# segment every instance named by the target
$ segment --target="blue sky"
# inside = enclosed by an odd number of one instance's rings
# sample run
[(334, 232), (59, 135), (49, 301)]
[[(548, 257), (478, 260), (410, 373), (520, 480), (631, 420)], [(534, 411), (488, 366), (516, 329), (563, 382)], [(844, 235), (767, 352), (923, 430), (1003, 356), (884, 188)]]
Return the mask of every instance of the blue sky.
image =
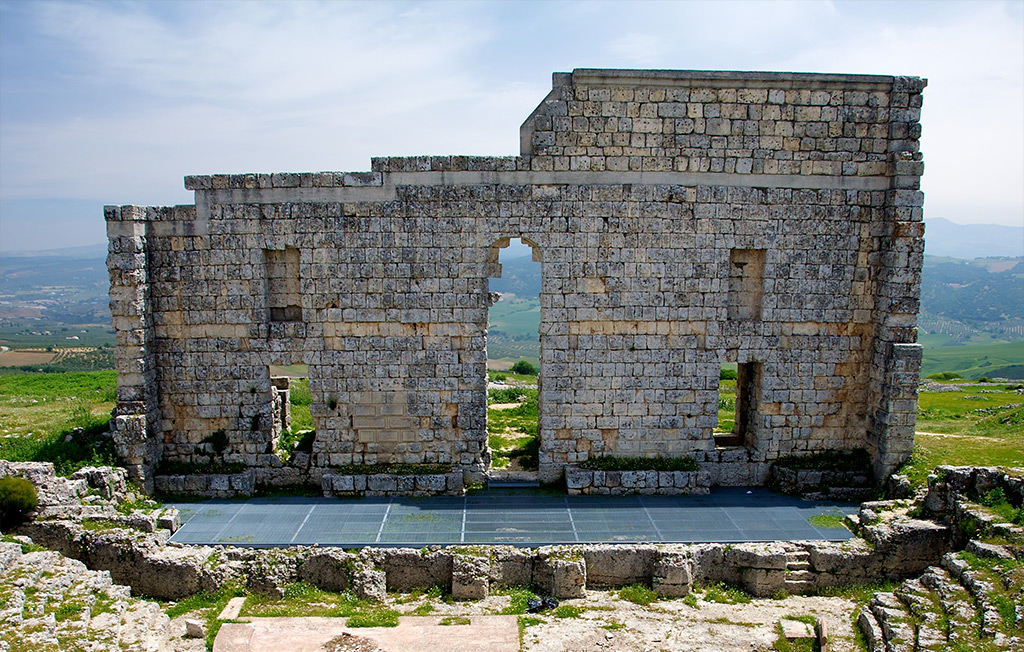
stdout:
[(917, 75), (929, 78), (923, 111), (926, 215), (966, 223), (1024, 224), (1024, 2), (893, 2), (801, 1), (511, 2), (318, 2), (265, 0), (125, 2), (64, 2), (44, 0), (0, 0), (0, 250), (46, 249), (104, 242), (103, 204), (191, 204), (181, 180), (186, 174), (369, 169), (370, 156), (432, 154), (517, 155), (519, 126), (550, 89), (551, 72), (583, 67), (767, 70)]

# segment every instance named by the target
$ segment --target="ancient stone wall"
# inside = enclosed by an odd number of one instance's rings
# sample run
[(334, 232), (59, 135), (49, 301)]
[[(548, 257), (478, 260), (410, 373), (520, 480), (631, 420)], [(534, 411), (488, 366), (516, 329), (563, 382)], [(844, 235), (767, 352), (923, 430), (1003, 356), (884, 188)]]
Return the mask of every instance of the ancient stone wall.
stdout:
[[(523, 238), (541, 264), (541, 477), (557, 479), (566, 465), (597, 455), (693, 456), (715, 484), (763, 483), (770, 461), (782, 455), (864, 447), (873, 452), (877, 474), (889, 473), (912, 449), (920, 349), (914, 342), (923, 247), (920, 135), (921, 79), (883, 76), (669, 71), (578, 70), (554, 75), (553, 90), (521, 128), (523, 153), (505, 158), (448, 156), (374, 159), (369, 173), (244, 174), (186, 177), (196, 205), (163, 208), (107, 207), (112, 310), (118, 337), (119, 404), (115, 435), (136, 476), (144, 479), (157, 461), (236, 462), (263, 469), (278, 469), (270, 365), (308, 364), (315, 432), (310, 478), (315, 482), (330, 467), (355, 463), (450, 463), (473, 479), (489, 467), (486, 424), (486, 340), (489, 304), (488, 279), (500, 275), (498, 252), (512, 238)], [(724, 363), (739, 363), (741, 380), (740, 430), (716, 442), (719, 372)], [(229, 445), (218, 453), (209, 442), (222, 431)]]

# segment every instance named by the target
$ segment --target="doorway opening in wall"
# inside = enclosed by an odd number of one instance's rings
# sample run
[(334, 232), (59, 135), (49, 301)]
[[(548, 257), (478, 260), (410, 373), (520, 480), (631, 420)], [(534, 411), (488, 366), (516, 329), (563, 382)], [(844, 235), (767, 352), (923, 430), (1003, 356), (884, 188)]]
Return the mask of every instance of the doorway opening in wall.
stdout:
[(757, 413), (757, 400), (760, 382), (760, 364), (755, 362), (747, 362), (734, 365), (727, 364), (722, 366), (720, 373), (720, 384), (718, 398), (718, 424), (714, 431), (715, 446), (723, 447), (750, 446)]
[(295, 459), (296, 454), (311, 454), (315, 436), (310, 409), (312, 398), (309, 387), (308, 365), (302, 364), (284, 366), (270, 365), (269, 370), (272, 389), (273, 439), (276, 451), (283, 462), (287, 463)]
[(488, 442), (491, 455), (491, 479), (504, 475), (510, 479), (533, 479), (538, 467), (539, 436), (540, 314), (541, 265), (536, 247), (518, 238), (507, 238), (493, 243), (489, 258), (493, 266), (489, 286), (491, 303), (488, 315), (487, 351), (488, 397)]

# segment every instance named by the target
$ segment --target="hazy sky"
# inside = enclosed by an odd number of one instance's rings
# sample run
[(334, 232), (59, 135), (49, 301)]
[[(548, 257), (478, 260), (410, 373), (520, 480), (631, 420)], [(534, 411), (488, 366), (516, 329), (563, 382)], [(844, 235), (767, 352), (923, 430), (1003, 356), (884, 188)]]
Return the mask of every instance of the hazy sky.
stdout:
[(42, 249), (104, 242), (103, 204), (191, 204), (181, 178), (188, 174), (369, 169), (371, 156), (434, 154), (518, 155), (518, 127), (550, 89), (552, 72), (584, 67), (791, 71), (913, 75), (929, 78), (923, 109), (926, 215), (966, 223), (1024, 225), (1024, 2), (804, 1), (510, 2), (343, 2), (263, 1), (63, 2), (39, 0), (0, 0), (0, 250)]

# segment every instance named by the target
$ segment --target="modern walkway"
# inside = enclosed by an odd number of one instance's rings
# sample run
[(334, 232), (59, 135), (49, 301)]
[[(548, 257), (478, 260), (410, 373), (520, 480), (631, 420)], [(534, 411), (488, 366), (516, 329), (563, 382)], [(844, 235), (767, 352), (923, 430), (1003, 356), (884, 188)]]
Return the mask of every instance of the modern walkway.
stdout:
[(460, 497), (392, 498), (264, 498), (245, 500), (216, 500), (199, 503), (178, 504), (183, 524), (170, 540), (185, 544), (225, 544), (249, 547), (275, 547), (313, 544), (356, 548), (366, 546), (421, 546), (429, 544), (506, 544), (522, 546), (553, 544), (631, 542), (672, 543), (823, 540), (843, 540), (853, 536), (844, 528), (811, 523), (812, 516), (855, 514), (857, 507), (851, 504), (806, 500), (774, 494), (762, 488), (720, 488), (701, 496), (564, 496), (512, 490), (493, 490)]

